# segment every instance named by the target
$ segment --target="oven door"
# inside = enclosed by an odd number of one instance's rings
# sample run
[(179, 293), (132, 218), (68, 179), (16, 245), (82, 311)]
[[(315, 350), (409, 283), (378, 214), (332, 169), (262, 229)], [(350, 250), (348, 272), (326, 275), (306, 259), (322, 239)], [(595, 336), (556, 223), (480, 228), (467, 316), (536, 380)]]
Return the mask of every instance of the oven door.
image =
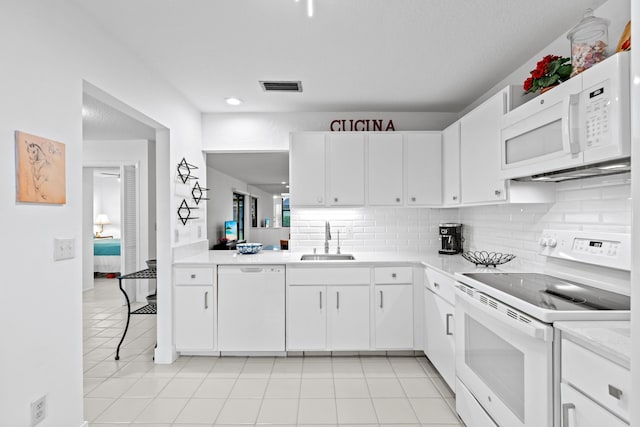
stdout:
[[(460, 402), (464, 405), (480, 405), (492, 420), (500, 427), (551, 427), (553, 422), (552, 413), (552, 352), (553, 330), (551, 326), (533, 319), (490, 297), (458, 282), (456, 290), (455, 316), (456, 320), (456, 375), (477, 402)], [(488, 425), (488, 420), (462, 419), (468, 427)]]

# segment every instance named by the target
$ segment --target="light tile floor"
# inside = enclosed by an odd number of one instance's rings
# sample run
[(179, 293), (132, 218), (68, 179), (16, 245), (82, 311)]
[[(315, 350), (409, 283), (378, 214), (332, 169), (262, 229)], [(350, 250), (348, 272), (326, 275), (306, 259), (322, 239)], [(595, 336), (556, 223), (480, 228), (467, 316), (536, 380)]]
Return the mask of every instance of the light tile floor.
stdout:
[(118, 361), (114, 360), (115, 351), (123, 330), (126, 313), (116, 279), (97, 279), (95, 289), (84, 293), (84, 378), (85, 418), (92, 427), (138, 426), (153, 427), (194, 427), (247, 424), (251, 425), (362, 426), (389, 425), (447, 427), (462, 425), (452, 409), (455, 405), (454, 396), (430, 363), (425, 357), (289, 357), (285, 358), (207, 357), (181, 357), (171, 365), (155, 365), (152, 360), (155, 341), (155, 315), (132, 315), (129, 330)]

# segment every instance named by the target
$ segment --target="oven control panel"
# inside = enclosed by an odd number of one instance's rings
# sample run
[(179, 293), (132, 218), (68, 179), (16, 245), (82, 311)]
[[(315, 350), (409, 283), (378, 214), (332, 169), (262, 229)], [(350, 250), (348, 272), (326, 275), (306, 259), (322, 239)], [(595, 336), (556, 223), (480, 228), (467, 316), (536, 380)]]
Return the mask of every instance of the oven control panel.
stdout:
[(578, 231), (545, 230), (538, 242), (541, 249), (541, 255), (581, 262), (630, 271), (630, 235), (623, 233), (613, 233)]

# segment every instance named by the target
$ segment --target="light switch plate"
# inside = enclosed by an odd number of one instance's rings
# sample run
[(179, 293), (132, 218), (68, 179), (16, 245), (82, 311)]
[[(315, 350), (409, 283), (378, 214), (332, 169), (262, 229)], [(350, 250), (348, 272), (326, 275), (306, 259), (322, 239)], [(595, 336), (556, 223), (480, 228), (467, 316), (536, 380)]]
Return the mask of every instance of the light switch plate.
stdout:
[(57, 261), (67, 259), (71, 259), (75, 258), (75, 238), (54, 238), (54, 260)]

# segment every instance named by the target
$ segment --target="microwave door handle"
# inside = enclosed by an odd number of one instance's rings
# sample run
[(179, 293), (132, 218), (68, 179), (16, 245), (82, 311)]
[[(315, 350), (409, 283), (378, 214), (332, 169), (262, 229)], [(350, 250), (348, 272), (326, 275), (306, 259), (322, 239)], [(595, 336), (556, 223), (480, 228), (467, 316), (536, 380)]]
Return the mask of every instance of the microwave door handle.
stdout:
[(571, 94), (568, 99), (567, 115), (566, 118), (569, 148), (569, 152), (572, 154), (578, 154), (581, 150), (581, 146), (579, 138), (579, 115), (580, 94)]

